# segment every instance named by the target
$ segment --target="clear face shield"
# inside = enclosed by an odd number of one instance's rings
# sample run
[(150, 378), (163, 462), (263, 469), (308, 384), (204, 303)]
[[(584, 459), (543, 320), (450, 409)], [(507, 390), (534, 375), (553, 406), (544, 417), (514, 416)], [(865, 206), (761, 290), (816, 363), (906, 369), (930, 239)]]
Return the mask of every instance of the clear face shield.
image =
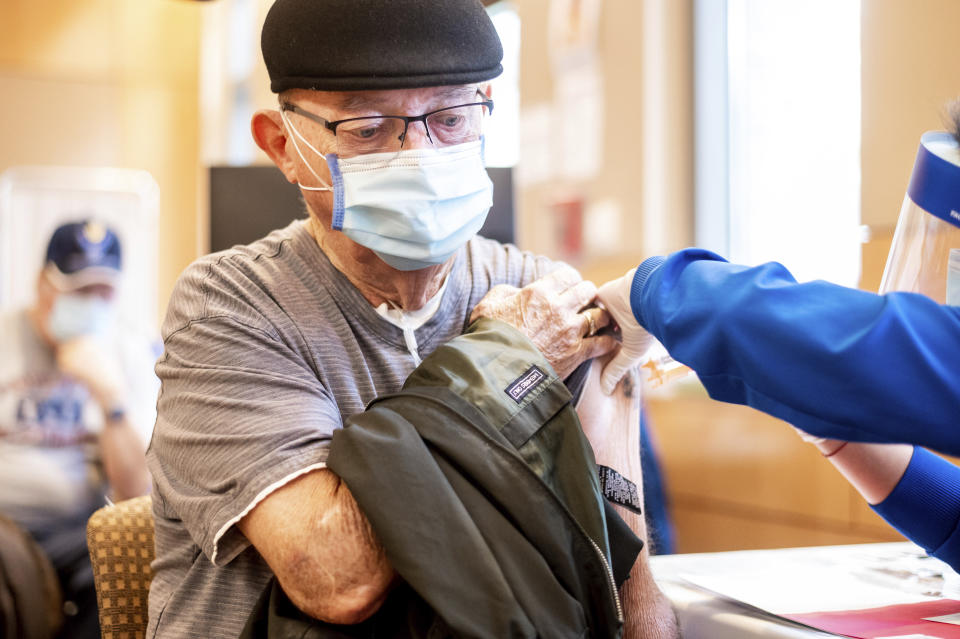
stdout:
[(922, 136), (912, 175), (903, 204), (881, 283), (879, 292), (904, 291), (921, 293), (943, 304), (960, 306), (960, 145), (952, 134), (941, 132), (928, 132)]

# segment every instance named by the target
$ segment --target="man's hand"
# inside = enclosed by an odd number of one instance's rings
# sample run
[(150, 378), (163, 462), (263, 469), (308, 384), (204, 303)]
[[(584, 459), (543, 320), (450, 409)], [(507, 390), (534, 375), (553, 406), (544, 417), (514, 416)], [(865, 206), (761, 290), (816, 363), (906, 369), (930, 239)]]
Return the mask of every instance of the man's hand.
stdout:
[(592, 282), (584, 281), (572, 267), (565, 266), (521, 289), (507, 285), (494, 286), (474, 309), (470, 317), (471, 322), (480, 317), (488, 317), (509, 323), (525, 334), (538, 348), (561, 378), (565, 378), (583, 362), (610, 352), (618, 344), (612, 336), (595, 336), (596, 331), (610, 323), (609, 315), (601, 308), (585, 308), (596, 299), (597, 289)]
[[(124, 411), (127, 398), (125, 388), (122, 368), (110, 352), (93, 337), (79, 337), (58, 345), (56, 349), (56, 359), (59, 370), (85, 386), (104, 412), (106, 424), (99, 436), (100, 452), (105, 474), (111, 488), (112, 497), (117, 501), (144, 494), (149, 491), (150, 481), (144, 454), (145, 444)], [(119, 416), (111, 416), (112, 411), (121, 410)]]
[(630, 306), (630, 293), (636, 269), (634, 268), (618, 279), (603, 284), (598, 291), (598, 298), (620, 328), (622, 343), (616, 355), (603, 369), (601, 384), (604, 393), (610, 395), (617, 384), (632, 368), (638, 364), (649, 348), (654, 339), (637, 321)]
[(119, 364), (96, 338), (84, 336), (59, 344), (56, 349), (56, 361), (59, 370), (85, 386), (104, 410), (109, 410), (123, 403), (125, 398), (124, 390), (123, 373)]

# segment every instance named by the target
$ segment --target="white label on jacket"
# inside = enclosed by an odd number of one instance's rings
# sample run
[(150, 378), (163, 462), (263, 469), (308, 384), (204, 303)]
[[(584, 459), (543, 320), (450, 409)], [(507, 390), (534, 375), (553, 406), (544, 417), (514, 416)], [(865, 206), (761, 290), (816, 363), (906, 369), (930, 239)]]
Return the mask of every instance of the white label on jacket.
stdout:
[(546, 379), (547, 375), (540, 369), (533, 364), (524, 374), (509, 385), (504, 391), (519, 404), (523, 399)]

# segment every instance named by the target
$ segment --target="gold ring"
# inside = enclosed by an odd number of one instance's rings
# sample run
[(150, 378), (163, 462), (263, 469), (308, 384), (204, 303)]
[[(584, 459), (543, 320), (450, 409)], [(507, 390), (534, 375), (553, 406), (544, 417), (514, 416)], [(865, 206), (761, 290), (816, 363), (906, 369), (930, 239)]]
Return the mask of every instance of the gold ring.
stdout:
[(587, 336), (590, 337), (595, 335), (597, 331), (596, 324), (592, 314), (589, 310), (585, 312), (587, 318), (589, 327)]

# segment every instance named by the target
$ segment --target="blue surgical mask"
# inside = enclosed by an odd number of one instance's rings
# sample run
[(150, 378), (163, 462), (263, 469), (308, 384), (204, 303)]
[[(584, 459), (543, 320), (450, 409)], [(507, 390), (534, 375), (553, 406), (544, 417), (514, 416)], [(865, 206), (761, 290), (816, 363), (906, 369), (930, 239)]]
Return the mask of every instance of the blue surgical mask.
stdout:
[(47, 329), (51, 337), (59, 343), (65, 342), (78, 337), (103, 335), (108, 331), (113, 319), (113, 308), (111, 303), (98, 296), (70, 294), (65, 293), (57, 296), (47, 320)]
[(327, 161), (334, 185), (321, 187), (300, 186), (306, 190), (332, 190), (334, 197), (332, 228), (341, 231), (354, 241), (370, 249), (389, 265), (398, 270), (411, 271), (443, 263), (481, 229), (491, 205), (493, 186), (484, 168), (482, 140), (448, 147), (402, 150), (395, 153), (368, 154), (341, 160), (334, 154), (322, 155), (283, 118), (293, 134), (294, 147), (315, 177), (320, 178), (300, 152), (297, 138)]

